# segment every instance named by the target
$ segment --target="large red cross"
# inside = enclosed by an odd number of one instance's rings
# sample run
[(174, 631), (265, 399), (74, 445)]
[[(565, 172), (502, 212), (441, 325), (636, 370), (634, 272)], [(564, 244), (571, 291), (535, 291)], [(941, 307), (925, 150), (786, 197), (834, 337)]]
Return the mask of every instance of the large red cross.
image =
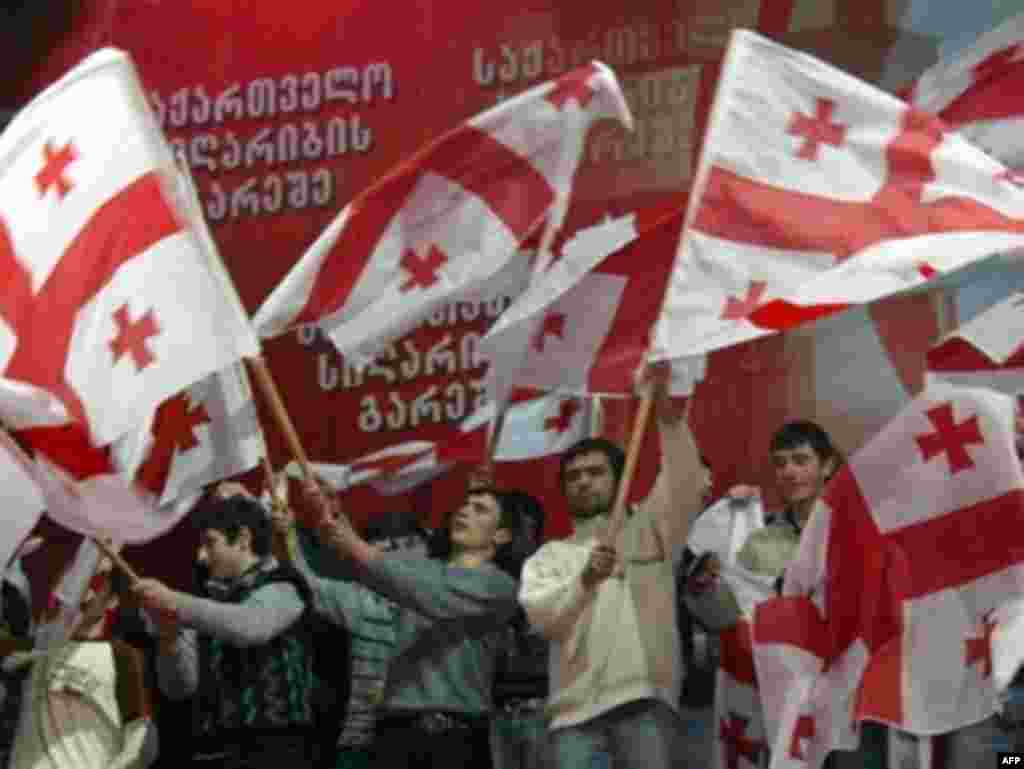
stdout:
[(438, 270), (448, 262), (448, 256), (439, 248), (432, 244), (426, 254), (421, 256), (414, 249), (407, 249), (403, 254), (401, 261), (401, 267), (410, 275), (400, 287), (400, 292), (405, 293), (416, 288), (426, 289), (437, 283), (439, 279)]
[(558, 415), (549, 417), (545, 420), (544, 427), (545, 431), (555, 431), (560, 434), (566, 432), (571, 425), (574, 418), (580, 407), (575, 399), (567, 399), (560, 402)]
[(165, 199), (160, 181), (154, 172), (139, 178), (97, 209), (65, 250), (60, 260), (37, 294), (33, 292), (31, 274), (17, 257), (5, 222), (0, 216), (0, 274), (4, 274), (4, 286), (0, 294), (0, 314), (17, 335), (17, 346), (4, 372), (5, 376), (45, 388), (61, 399), (73, 419), (85, 422), (85, 412), (79, 397), (65, 380), (65, 368), (76, 317), (80, 309), (95, 297), (110, 281), (120, 267), (156, 243), (180, 230), (182, 226)]
[[(910, 108), (903, 113), (901, 129), (885, 149), (886, 177), (883, 185), (870, 200), (850, 202), (782, 188), (748, 178), (718, 166), (712, 166), (694, 223), (694, 228), (715, 238), (782, 250), (832, 253), (839, 264), (858, 252), (885, 240), (937, 233), (982, 230), (1024, 232), (1024, 221), (1012, 219), (976, 200), (951, 196), (927, 202), (922, 200), (925, 185), (936, 178), (930, 153), (942, 143), (945, 127), (935, 116)], [(811, 308), (806, 319), (783, 300), (770, 300), (751, 313), (748, 319), (764, 328), (785, 328), (822, 314)]]
[(194, 431), (201, 425), (213, 422), (203, 403), (193, 403), (188, 393), (181, 393), (163, 403), (157, 410), (151, 432), (155, 440), (146, 458), (135, 476), (141, 484), (158, 495), (162, 493), (170, 474), (176, 454), (188, 452), (201, 445)]
[(766, 742), (744, 735), (750, 719), (733, 712), (729, 712), (729, 720), (720, 719), (720, 733), (719, 740), (724, 743), (726, 755), (726, 762), (728, 769), (738, 769), (740, 756), (744, 757), (749, 762), (756, 765), (759, 753), (766, 747)]
[(804, 141), (796, 156), (806, 160), (816, 160), (819, 153), (819, 147), (823, 142), (839, 148), (845, 140), (846, 129), (844, 125), (832, 122), (831, 118), (837, 104), (831, 99), (818, 98), (815, 115), (811, 116), (801, 113), (794, 114), (787, 128), (787, 134), (803, 137)]
[(979, 425), (977, 415), (973, 415), (963, 422), (956, 424), (951, 403), (944, 403), (934, 407), (925, 412), (928, 419), (935, 429), (934, 433), (916, 436), (915, 440), (926, 462), (938, 455), (946, 453), (952, 475), (975, 466), (974, 462), (967, 450), (967, 445), (983, 445), (984, 441)]
[(72, 182), (63, 175), (71, 163), (78, 159), (77, 150), (71, 142), (66, 143), (59, 151), (55, 151), (50, 140), (47, 140), (43, 146), (44, 164), (42, 168), (35, 176), (35, 182), (39, 197), (44, 197), (48, 189), (52, 186), (56, 187), (58, 197), (62, 200), (73, 187)]
[(599, 70), (593, 63), (568, 73), (556, 81), (554, 88), (545, 95), (546, 99), (559, 110), (563, 109), (566, 103), (571, 99), (575, 99), (579, 105), (581, 109), (586, 109), (596, 92), (589, 84), (590, 78)]
[(566, 316), (564, 313), (555, 313), (553, 312), (546, 315), (540, 327), (537, 331), (534, 337), (533, 344), (534, 349), (540, 352), (544, 351), (547, 336), (551, 335), (564, 340), (564, 335)]
[(115, 364), (126, 354), (130, 355), (138, 372), (148, 367), (156, 359), (145, 343), (148, 339), (159, 334), (161, 330), (151, 308), (138, 321), (132, 321), (127, 303), (117, 309), (113, 315), (117, 330), (117, 335), (109, 343)]

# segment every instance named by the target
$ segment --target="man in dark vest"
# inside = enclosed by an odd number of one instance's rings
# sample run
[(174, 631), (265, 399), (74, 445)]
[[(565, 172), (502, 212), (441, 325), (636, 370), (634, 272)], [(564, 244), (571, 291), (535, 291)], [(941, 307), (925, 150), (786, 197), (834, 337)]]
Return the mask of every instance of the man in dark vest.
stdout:
[(155, 579), (137, 581), (134, 591), (145, 606), (160, 618), (161, 636), (158, 670), (160, 688), (168, 697), (180, 699), (194, 694), (194, 739), (204, 740), (207, 749), (194, 758), (194, 764), (219, 769), (304, 769), (313, 765), (313, 640), (310, 633), (311, 595), (307, 582), (290, 566), (282, 565), (271, 555), (272, 532), (265, 510), (258, 502), (239, 494), (226, 499), (212, 499), (192, 515), (200, 534), (198, 562), (209, 570), (208, 598), (201, 598), (170, 589)]

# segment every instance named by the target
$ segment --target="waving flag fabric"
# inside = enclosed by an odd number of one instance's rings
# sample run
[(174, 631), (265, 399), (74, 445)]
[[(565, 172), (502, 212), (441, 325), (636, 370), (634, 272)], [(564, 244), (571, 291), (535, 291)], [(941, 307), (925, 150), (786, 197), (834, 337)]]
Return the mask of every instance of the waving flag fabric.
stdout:
[(209, 270), (197, 234), (175, 203), (175, 166), (127, 54), (107, 48), (89, 57), (21, 110), (0, 138), (0, 264), (6, 277), (0, 296), (0, 369), (5, 377), (49, 391), (59, 400), (69, 418), (87, 425), (93, 444), (105, 445), (142, 423), (160, 402), (206, 375), (258, 350), (255, 336), (233, 306), (225, 302), (220, 285)]
[(654, 357), (671, 359), (713, 350), (803, 324), (844, 308), (906, 290), (977, 259), (1024, 244), (1024, 192), (1007, 178), (1005, 167), (949, 130), (939, 119), (815, 59), (743, 30), (733, 32), (696, 176), (679, 256), (655, 337)]
[(461, 298), (463, 292), (476, 290), (512, 260), (525, 258), (518, 248), (544, 220), (551, 229), (559, 226), (567, 206), (572, 183), (590, 124), (600, 118), (612, 118), (631, 126), (631, 117), (613, 72), (597, 61), (502, 103), (438, 138), (351, 202), (315, 242), (259, 310), (254, 321), (261, 336), (276, 336), (299, 324), (318, 323), (345, 357), (355, 360), (371, 359), (385, 343), (403, 334), (440, 305)]

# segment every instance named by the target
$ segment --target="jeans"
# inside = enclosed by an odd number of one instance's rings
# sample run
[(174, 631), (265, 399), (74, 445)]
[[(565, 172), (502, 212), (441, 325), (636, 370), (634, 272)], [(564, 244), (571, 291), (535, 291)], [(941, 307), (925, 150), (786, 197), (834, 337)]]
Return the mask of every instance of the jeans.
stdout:
[(619, 706), (582, 724), (555, 729), (549, 733), (545, 746), (544, 769), (682, 769), (686, 765), (679, 760), (683, 753), (683, 726), (677, 713), (664, 702), (654, 699), (644, 699)]

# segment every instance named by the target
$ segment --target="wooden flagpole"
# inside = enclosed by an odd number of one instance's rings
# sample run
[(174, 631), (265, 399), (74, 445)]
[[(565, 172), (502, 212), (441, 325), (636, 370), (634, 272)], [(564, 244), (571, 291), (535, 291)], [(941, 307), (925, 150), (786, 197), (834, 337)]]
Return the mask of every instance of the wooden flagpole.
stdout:
[(314, 475), (308, 458), (301, 443), (298, 433), (285, 407), (279, 391), (264, 360), (260, 358), (245, 358), (261, 390), (267, 398), (273, 415), (278, 425), (281, 429), (291, 452), (302, 468), (304, 476), (307, 481), (314, 479)]
[(632, 429), (624, 467), (619, 483), (614, 506), (604, 538), (606, 544), (612, 544), (622, 529), (626, 518), (628, 493), (635, 472), (654, 399), (649, 391), (642, 396)]

